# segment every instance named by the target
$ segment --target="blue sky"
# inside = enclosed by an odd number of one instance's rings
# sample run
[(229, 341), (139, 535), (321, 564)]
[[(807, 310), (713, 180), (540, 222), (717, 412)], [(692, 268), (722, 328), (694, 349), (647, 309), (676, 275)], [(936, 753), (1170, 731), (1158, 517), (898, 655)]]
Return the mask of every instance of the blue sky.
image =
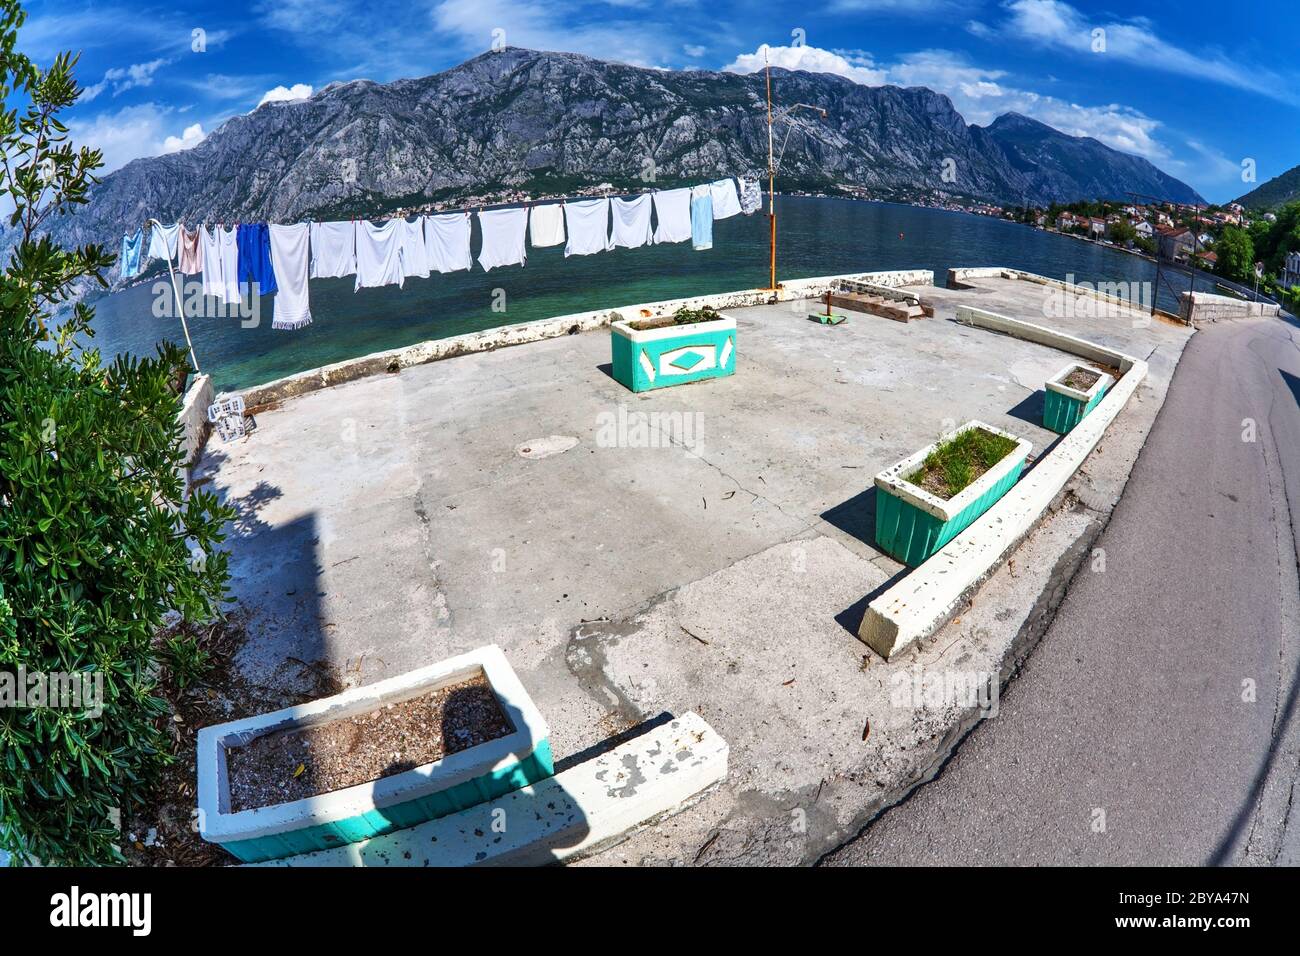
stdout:
[(1214, 201), (1225, 201), (1253, 187), (1243, 180), (1243, 162), (1252, 163), (1259, 183), (1300, 163), (1300, 74), (1294, 55), (1300, 7), (1294, 0), (1146, 2), (1142, 17), (1083, 0), (839, 0), (826, 4), (700, 0), (432, 0), (425, 1), (287, 0), (225, 3), (180, 0), (163, 5), (144, 0), (36, 0), (18, 45), (43, 63), (61, 48), (82, 51), (78, 77), (87, 90), (69, 117), (75, 137), (103, 148), (111, 169), (133, 158), (192, 146), (231, 116), (255, 109), (263, 99), (299, 97), (333, 82), (363, 77), (383, 81), (441, 71), (489, 48), (498, 35), (509, 45), (571, 51), (653, 67), (751, 70), (762, 63), (761, 46), (768, 43), (773, 64), (837, 73), (870, 85), (925, 85), (949, 95), (968, 122), (983, 124), (1011, 109), (1149, 159)]

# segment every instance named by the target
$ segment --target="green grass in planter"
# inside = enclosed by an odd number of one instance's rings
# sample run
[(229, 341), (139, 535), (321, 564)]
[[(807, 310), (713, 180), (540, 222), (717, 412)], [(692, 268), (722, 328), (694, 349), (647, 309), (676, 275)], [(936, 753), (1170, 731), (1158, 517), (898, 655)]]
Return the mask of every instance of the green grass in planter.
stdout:
[(1017, 443), (1012, 439), (973, 427), (942, 442), (928, 455), (920, 468), (905, 477), (906, 480), (945, 500), (951, 498), (967, 487), (1016, 448)]

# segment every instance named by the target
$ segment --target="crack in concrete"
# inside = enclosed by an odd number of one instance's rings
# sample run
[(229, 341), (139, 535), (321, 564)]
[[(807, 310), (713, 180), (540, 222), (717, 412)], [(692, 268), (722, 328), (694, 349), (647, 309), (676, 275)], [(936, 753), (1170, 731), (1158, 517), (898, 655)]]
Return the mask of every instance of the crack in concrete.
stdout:
[(735, 477), (718, 465), (706, 458), (696, 450), (675, 439), (670, 431), (666, 431), (652, 419), (650, 424), (671, 444), (681, 448), (685, 453), (711, 468), (721, 476), (735, 485), (738, 490), (751, 495), (753, 500), (762, 500), (773, 507), (784, 516), (802, 525), (798, 533), (786, 540), (793, 540), (812, 529), (819, 519), (819, 515), (811, 519), (787, 512), (781, 504), (765, 495), (753, 491), (745, 486)]

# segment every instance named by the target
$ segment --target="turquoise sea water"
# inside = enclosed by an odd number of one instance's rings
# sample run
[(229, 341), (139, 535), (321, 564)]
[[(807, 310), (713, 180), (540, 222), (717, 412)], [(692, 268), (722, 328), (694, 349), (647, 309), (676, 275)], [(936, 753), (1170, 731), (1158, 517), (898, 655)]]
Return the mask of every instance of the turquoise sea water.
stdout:
[[(768, 263), (768, 222), (764, 214), (715, 222), (713, 249), (697, 253), (686, 243), (629, 249), (565, 259), (562, 246), (529, 251), (528, 266), (442, 275), (407, 280), (405, 286), (354, 291), (352, 278), (311, 280), (312, 325), (292, 332), (271, 329), (273, 296), (263, 298), (260, 325), (245, 329), (237, 318), (192, 318), (189, 326), (199, 364), (214, 377), (217, 390), (242, 388), (352, 357), (432, 339), (563, 314), (671, 298), (766, 286)], [(933, 270), (940, 284), (948, 268), (1001, 265), (1063, 279), (1072, 274), (1079, 281), (1153, 282), (1156, 268), (1149, 261), (1108, 248), (986, 217), (917, 207), (824, 198), (778, 197), (778, 277), (782, 280), (841, 273), (916, 268)], [(107, 356), (122, 351), (146, 355), (165, 337), (185, 344), (178, 319), (154, 317), (154, 280), (95, 302), (95, 342)], [(1157, 301), (1162, 308), (1177, 310), (1173, 295), (1162, 286)]]

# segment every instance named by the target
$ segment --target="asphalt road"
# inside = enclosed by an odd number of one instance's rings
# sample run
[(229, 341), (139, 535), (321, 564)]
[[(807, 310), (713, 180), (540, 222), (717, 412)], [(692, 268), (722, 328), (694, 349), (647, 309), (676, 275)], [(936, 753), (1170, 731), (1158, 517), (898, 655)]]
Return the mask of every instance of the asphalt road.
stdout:
[(1300, 863), (1300, 668), (1300, 600), (1296, 563), (1300, 535), (1300, 327), (1273, 319), (1217, 323), (1197, 332), (1183, 355), (1164, 405), (1098, 547), (1104, 551), (1104, 571), (1085, 561), (1042, 642), (1003, 694), (998, 715), (979, 724), (935, 777), (823, 862), (832, 865), (949, 864), (979, 865)]

